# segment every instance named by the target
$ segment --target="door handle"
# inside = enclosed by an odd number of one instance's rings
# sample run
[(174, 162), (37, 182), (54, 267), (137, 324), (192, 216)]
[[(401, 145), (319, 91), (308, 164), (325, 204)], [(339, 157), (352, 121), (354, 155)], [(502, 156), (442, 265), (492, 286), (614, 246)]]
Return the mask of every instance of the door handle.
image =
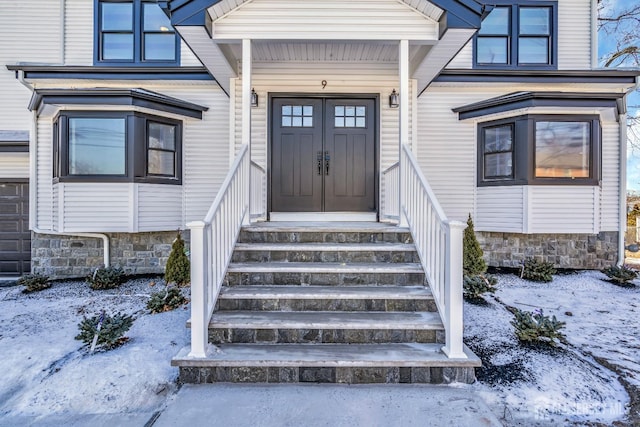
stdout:
[(329, 151), (325, 151), (325, 159), (326, 175), (329, 175), (330, 165), (330, 156)]
[(322, 175), (322, 169), (323, 155), (322, 151), (318, 151), (317, 154), (317, 161), (318, 175)]

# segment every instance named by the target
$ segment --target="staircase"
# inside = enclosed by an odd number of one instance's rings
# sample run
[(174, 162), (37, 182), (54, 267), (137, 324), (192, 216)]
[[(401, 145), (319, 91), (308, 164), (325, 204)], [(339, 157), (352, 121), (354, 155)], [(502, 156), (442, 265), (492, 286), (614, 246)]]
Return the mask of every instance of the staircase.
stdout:
[(236, 382), (275, 383), (313, 382), (330, 383), (427, 383), (474, 382), (474, 366), (480, 366), (480, 360), (465, 348), (468, 359), (449, 359), (440, 351), (444, 340), (444, 329), (408, 230), (379, 223), (265, 223), (242, 228), (208, 331), (209, 342), (216, 346), (205, 359), (190, 358), (185, 348), (171, 362), (180, 368), (180, 383)]

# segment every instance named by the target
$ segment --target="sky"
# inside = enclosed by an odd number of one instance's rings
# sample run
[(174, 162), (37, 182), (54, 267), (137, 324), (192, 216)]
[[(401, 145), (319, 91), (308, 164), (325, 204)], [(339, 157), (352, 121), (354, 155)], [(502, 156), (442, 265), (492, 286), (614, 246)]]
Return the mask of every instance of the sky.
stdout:
[[(640, 193), (640, 141), (637, 141), (638, 149), (628, 145), (627, 162), (627, 190), (634, 190)], [(615, 42), (608, 35), (601, 31), (599, 34), (599, 58), (601, 58), (615, 49)], [(604, 6), (610, 10), (615, 10), (622, 6), (628, 6), (634, 3), (640, 5), (640, 0), (604, 0)], [(640, 105), (640, 94), (637, 90), (629, 96), (627, 100), (628, 105)], [(629, 107), (628, 115), (638, 115), (640, 112)], [(636, 134), (640, 136), (640, 128)], [(602, 66), (602, 61), (599, 62)]]

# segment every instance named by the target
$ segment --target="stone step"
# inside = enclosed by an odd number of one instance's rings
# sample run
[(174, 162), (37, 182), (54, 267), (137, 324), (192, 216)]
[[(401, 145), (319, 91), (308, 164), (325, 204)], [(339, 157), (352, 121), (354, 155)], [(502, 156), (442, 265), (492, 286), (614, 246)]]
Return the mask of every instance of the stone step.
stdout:
[(231, 262), (321, 262), (360, 263), (411, 263), (420, 262), (414, 244), (390, 243), (363, 243), (359, 244), (349, 243), (237, 243)]
[(188, 347), (182, 349), (172, 361), (172, 365), (180, 367), (179, 382), (184, 383), (238, 382), (270, 383), (287, 382), (371, 383), (433, 383), (437, 384), (456, 382), (471, 383), (475, 380), (474, 367), (480, 366), (480, 360), (466, 348), (467, 359), (449, 359), (440, 350), (441, 344), (400, 343), (395, 344), (224, 344), (213, 350), (203, 359), (189, 358)]
[(443, 339), (443, 325), (437, 312), (329, 312), (315, 311), (293, 312), (261, 311), (218, 311), (213, 314), (209, 326), (209, 342), (214, 344), (225, 343), (253, 343), (257, 342), (276, 343), (365, 343), (435, 342)]
[(432, 294), (428, 288), (421, 286), (359, 286), (347, 287), (325, 286), (238, 286), (236, 287), (223, 287), (219, 296), (217, 310), (289, 311), (433, 311), (437, 310)]
[(299, 223), (271, 222), (251, 225), (242, 229), (238, 241), (242, 243), (291, 243), (314, 242), (339, 243), (372, 243), (379, 242), (412, 243), (410, 231), (406, 228), (402, 228), (387, 224), (366, 222), (360, 223)]
[(225, 284), (229, 286), (248, 285), (327, 285), (331, 286), (344, 285), (421, 285), (425, 283), (425, 278), (421, 265), (417, 263), (336, 263), (296, 262), (269, 262), (265, 263), (231, 263), (228, 268)]

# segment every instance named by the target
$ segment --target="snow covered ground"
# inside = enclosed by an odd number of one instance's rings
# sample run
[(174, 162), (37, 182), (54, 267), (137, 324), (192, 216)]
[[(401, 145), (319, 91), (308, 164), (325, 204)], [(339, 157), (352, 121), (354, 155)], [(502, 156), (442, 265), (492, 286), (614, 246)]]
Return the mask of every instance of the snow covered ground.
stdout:
[[(559, 425), (599, 421), (608, 424), (626, 417), (630, 397), (614, 372), (601, 366), (595, 359), (600, 358), (617, 367), (624, 378), (633, 386), (640, 386), (640, 288), (622, 288), (605, 281), (606, 275), (596, 271), (585, 271), (567, 275), (556, 275), (551, 283), (533, 283), (509, 274), (498, 275), (498, 290), (494, 296), (486, 297), (488, 304), (484, 306), (465, 303), (465, 339), (470, 347), (482, 357), (485, 366), (478, 376), (480, 381), (472, 386), (490, 405), (494, 411), (508, 425)], [(565, 333), (569, 345), (560, 345), (557, 349), (529, 348), (519, 345), (510, 322), (513, 316), (504, 305), (527, 311), (542, 309), (545, 315), (554, 315), (560, 320), (566, 322)]]
[[(614, 365), (630, 384), (640, 386), (640, 288), (623, 289), (602, 280), (605, 276), (598, 272), (589, 271), (568, 275), (558, 275), (548, 284), (531, 283), (507, 274), (498, 275), (498, 290), (485, 306), (465, 303), (466, 343), (483, 357), (485, 366), (479, 374), (480, 381), (470, 387), (482, 396), (507, 425), (550, 426), (598, 421), (607, 424), (626, 418), (630, 398), (615, 372), (602, 366), (594, 359), (601, 358)], [(20, 287), (0, 288), (0, 411), (0, 417), (62, 413), (93, 414), (151, 412), (159, 410), (176, 390), (177, 368), (170, 367), (170, 360), (190, 339), (185, 325), (189, 310), (183, 309), (152, 316), (144, 310), (148, 297), (161, 286), (150, 287), (151, 279), (137, 279), (127, 283), (117, 290), (94, 291), (82, 282), (55, 283), (52, 288), (33, 294), (23, 294)], [(513, 317), (505, 305), (532, 311), (539, 308), (567, 323), (565, 330), (569, 345), (550, 350), (522, 347), (517, 342), (510, 321)], [(75, 337), (83, 315), (93, 316), (103, 310), (133, 314), (136, 319), (127, 336), (131, 339), (118, 349), (91, 355)]]
[[(149, 315), (145, 309), (148, 296), (159, 288), (149, 286), (151, 279), (139, 279), (128, 282), (116, 290), (93, 291), (83, 282), (54, 283), (52, 288), (34, 294), (23, 294), (20, 287), (0, 288), (0, 370), (3, 374), (0, 383), (0, 416), (30, 415), (35, 416), (61, 412), (88, 414), (153, 411), (162, 406), (168, 396), (176, 391), (177, 368), (170, 367), (170, 360), (188, 341), (188, 331), (185, 326), (188, 316), (187, 308), (161, 314)], [(131, 339), (118, 349), (89, 355), (82, 342), (74, 339), (78, 332), (78, 324), (84, 316), (96, 315), (103, 309), (110, 313), (121, 312), (135, 315), (136, 319), (127, 336)]]

